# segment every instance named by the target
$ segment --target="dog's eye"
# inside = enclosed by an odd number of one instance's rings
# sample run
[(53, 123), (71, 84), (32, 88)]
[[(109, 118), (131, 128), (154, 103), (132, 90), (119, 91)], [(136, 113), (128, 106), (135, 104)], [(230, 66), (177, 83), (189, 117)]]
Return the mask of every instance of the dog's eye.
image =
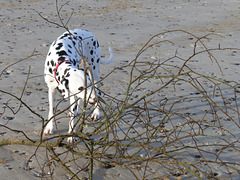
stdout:
[(78, 90), (81, 91), (85, 88), (82, 87), (79, 87)]

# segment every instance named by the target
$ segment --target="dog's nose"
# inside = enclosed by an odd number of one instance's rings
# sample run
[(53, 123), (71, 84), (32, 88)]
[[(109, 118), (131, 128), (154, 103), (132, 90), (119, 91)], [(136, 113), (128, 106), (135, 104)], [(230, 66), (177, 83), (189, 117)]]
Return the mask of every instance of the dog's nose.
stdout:
[(90, 99), (88, 103), (92, 105), (96, 103), (98, 100), (97, 96), (96, 98), (95, 96), (91, 101)]
[(92, 99), (94, 100), (92, 101), (97, 102), (98, 100), (98, 98), (96, 97)]
[(97, 99), (95, 97), (94, 100), (93, 98), (91, 102), (90, 99), (88, 103), (92, 105), (94, 105), (97, 101)]

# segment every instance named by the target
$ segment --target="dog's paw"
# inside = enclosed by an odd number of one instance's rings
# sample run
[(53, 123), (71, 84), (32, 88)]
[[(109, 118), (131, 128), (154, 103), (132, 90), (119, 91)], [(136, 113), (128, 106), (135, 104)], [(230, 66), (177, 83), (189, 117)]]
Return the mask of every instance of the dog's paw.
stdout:
[(73, 116), (71, 112), (68, 112), (67, 116), (70, 117), (72, 117)]
[(93, 113), (91, 117), (91, 118), (93, 121), (97, 121), (99, 119), (100, 115), (100, 110), (97, 108), (96, 108)]
[(43, 135), (48, 135), (53, 134), (53, 129), (47, 128), (48, 127), (45, 128), (43, 133), (45, 134)]
[(70, 144), (75, 142), (79, 140), (79, 138), (75, 137), (68, 137), (67, 139), (67, 143), (69, 143)]
[(93, 121), (97, 121), (99, 118), (100, 117), (96, 114), (92, 114), (91, 118)]
[(43, 133), (44, 135), (48, 135), (53, 134), (53, 126), (50, 121), (45, 128)]

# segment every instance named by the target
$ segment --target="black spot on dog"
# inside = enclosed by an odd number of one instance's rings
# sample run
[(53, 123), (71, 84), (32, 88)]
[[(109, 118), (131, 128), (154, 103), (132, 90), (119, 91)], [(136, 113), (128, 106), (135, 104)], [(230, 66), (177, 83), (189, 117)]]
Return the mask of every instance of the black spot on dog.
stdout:
[(73, 108), (73, 112), (74, 111), (77, 109), (77, 105), (76, 104)]
[(67, 52), (63, 50), (56, 53), (57, 54), (60, 56), (67, 56), (69, 54), (65, 53)]
[(70, 75), (70, 73), (68, 72), (65, 77), (69, 77)]
[(94, 58), (91, 58), (91, 62), (94, 62)]
[(49, 57), (51, 54), (51, 52), (49, 52), (48, 55)]
[(55, 46), (56, 42), (57, 41), (54, 41), (52, 46)]
[(58, 46), (56, 48), (56, 50), (62, 49), (61, 48), (63, 45), (63, 43), (59, 43), (57, 44)]
[(93, 66), (94, 71), (95, 70), (95, 66)]
[(54, 65), (54, 61), (52, 59), (50, 62), (53, 67)]
[(64, 71), (64, 76), (66, 74), (68, 70), (66, 68)]
[(67, 33), (63, 34), (59, 39), (62, 39), (70, 35)]
[(93, 50), (92, 51), (91, 49), (90, 54), (93, 55)]
[(49, 71), (52, 75), (53, 70), (52, 72), (52, 68), (49, 68)]
[(64, 61), (65, 59), (65, 57), (60, 57), (59, 56), (58, 61)]
[(97, 63), (99, 63), (100, 59), (99, 57), (97, 60)]
[(66, 68), (64, 71), (64, 76), (70, 69), (70, 68)]
[(49, 66), (49, 61), (47, 61), (47, 66)]
[(76, 66), (76, 60), (74, 58), (73, 63), (73, 65)]
[(82, 37), (80, 36), (77, 37), (81, 40), (82, 40)]
[(94, 48), (96, 45), (96, 41), (94, 41), (93, 44)]
[(65, 85), (66, 89), (69, 89), (69, 82), (66, 78), (65, 80)]
[(62, 95), (62, 90), (58, 88), (57, 89)]
[(61, 89), (57, 88), (59, 92), (63, 95), (64, 95), (65, 91), (65, 89)]
[(83, 91), (84, 88), (82, 86), (78, 88), (79, 91)]
[(68, 51), (71, 55), (73, 53), (68, 49)]
[(97, 47), (99, 47), (99, 42), (97, 40)]
[(65, 57), (60, 57), (59, 56), (58, 61), (64, 61), (65, 59)]
[(68, 47), (71, 48), (72, 48), (72, 46), (68, 44)]

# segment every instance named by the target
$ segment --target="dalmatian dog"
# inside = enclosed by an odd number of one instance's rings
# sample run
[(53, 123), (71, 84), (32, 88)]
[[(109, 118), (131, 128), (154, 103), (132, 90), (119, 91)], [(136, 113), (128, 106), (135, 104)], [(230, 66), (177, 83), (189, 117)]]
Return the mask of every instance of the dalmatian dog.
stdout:
[[(45, 63), (44, 74), (45, 81), (48, 87), (49, 105), (49, 113), (48, 117), (49, 121), (44, 130), (44, 135), (53, 134), (54, 122), (54, 98), (55, 90), (58, 89), (59, 91), (65, 98), (70, 97), (70, 112), (71, 116), (69, 124), (69, 133), (76, 131), (76, 118), (78, 106), (78, 99), (85, 100), (90, 104), (95, 104), (95, 108), (91, 117), (93, 120), (97, 120), (100, 115), (100, 110), (97, 104), (97, 99), (102, 95), (98, 89), (99, 85), (99, 69), (100, 63), (108, 64), (112, 62), (114, 58), (114, 54), (111, 48), (109, 47), (110, 56), (108, 60), (101, 60), (101, 50), (98, 42), (95, 36), (90, 32), (86, 30), (78, 29), (74, 29), (76, 30), (71, 30), (64, 33), (54, 41), (50, 47)], [(91, 69), (91, 72), (85, 73), (84, 70), (79, 68), (79, 64), (83, 62), (83, 58), (87, 60), (88, 64)], [(74, 137), (70, 137), (66, 140), (70, 143), (74, 141)]]

